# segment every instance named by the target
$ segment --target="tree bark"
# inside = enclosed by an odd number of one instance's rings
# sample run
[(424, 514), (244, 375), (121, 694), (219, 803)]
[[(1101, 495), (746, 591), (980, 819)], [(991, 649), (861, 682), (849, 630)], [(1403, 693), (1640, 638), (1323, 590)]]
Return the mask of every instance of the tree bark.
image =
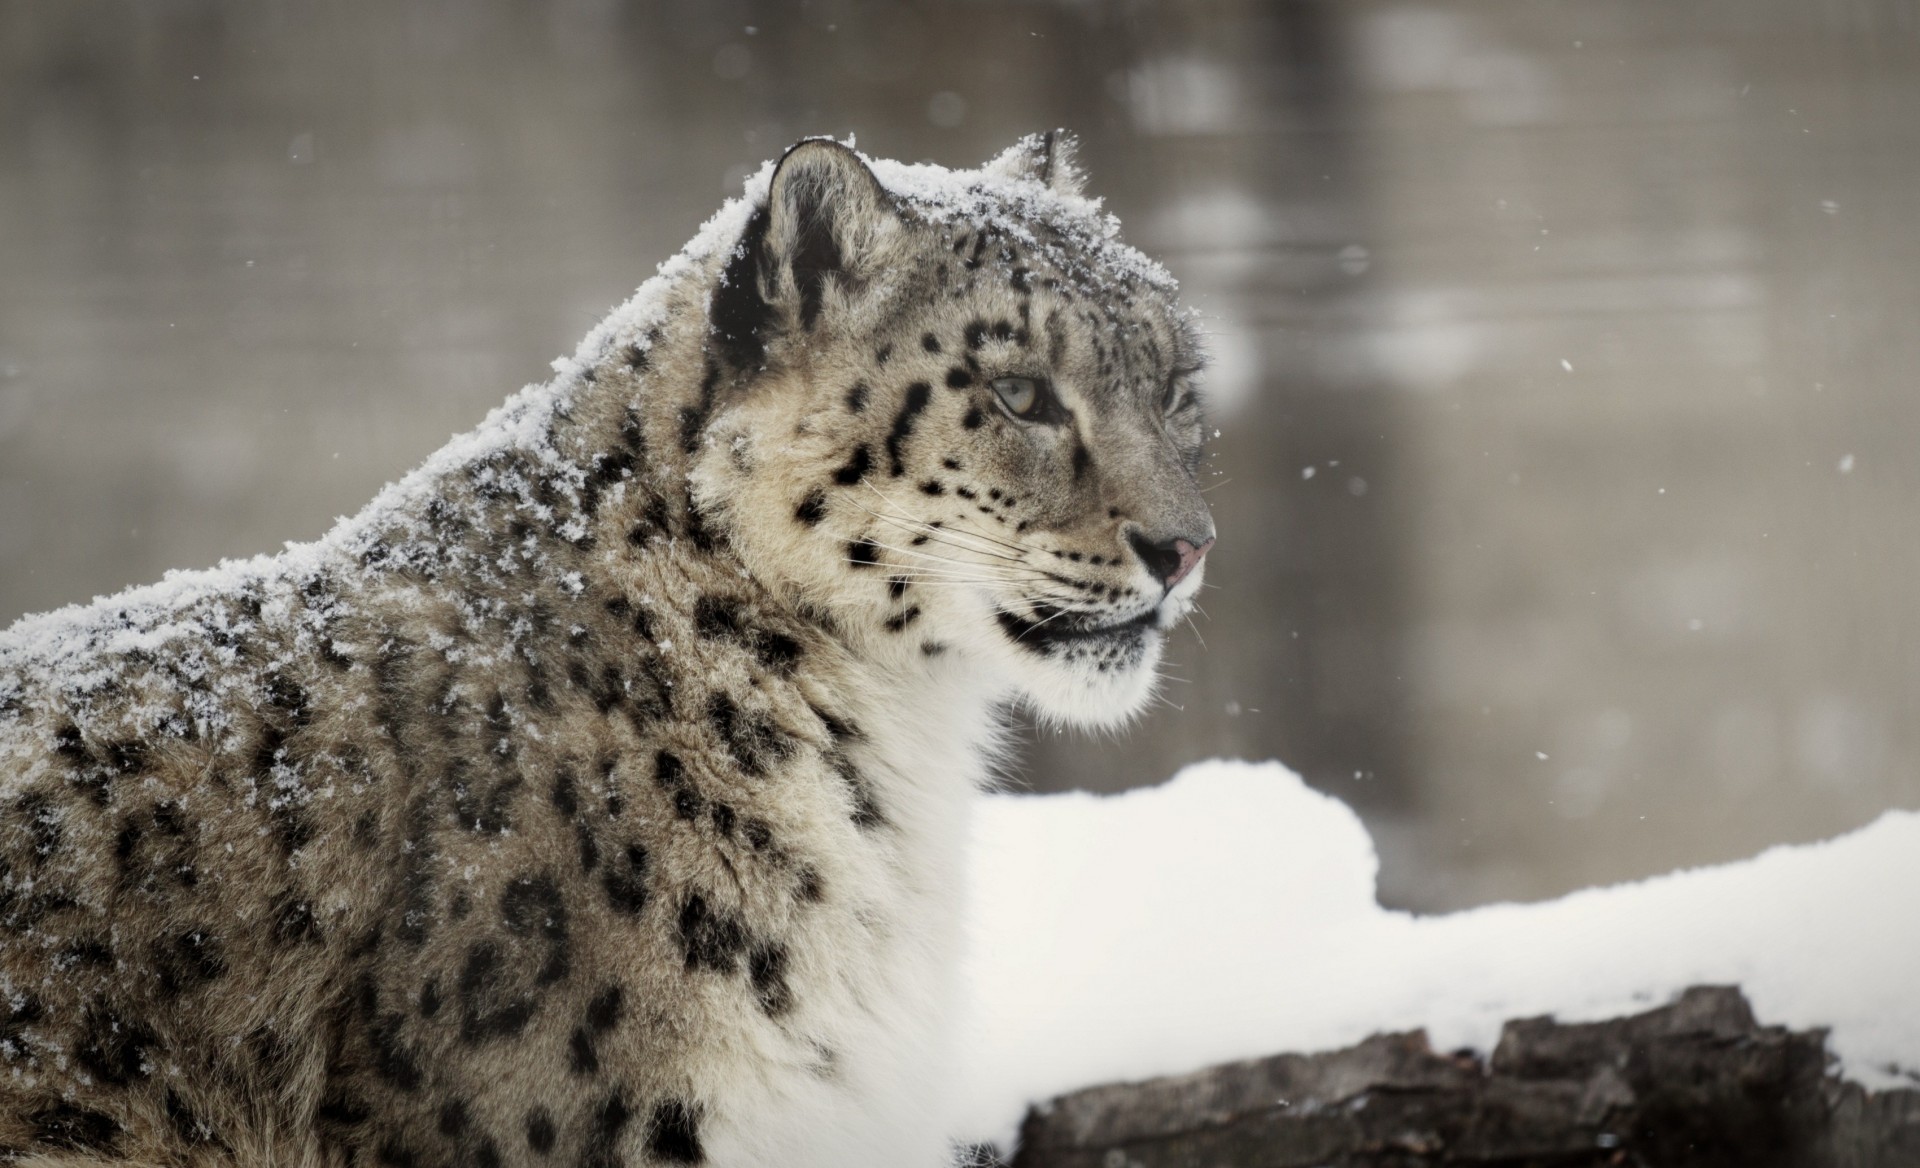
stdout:
[(1867, 1091), (1832, 1075), (1821, 1032), (1758, 1026), (1743, 995), (1733, 987), (1695, 987), (1673, 1004), (1635, 1016), (1595, 1023), (1561, 1024), (1544, 1017), (1508, 1022), (1491, 1059), (1431, 1051), (1423, 1031), (1377, 1036), (1344, 1050), (1312, 1055), (1280, 1055), (1142, 1083), (1100, 1086), (1066, 1095), (1028, 1113), (1012, 1168), (1411, 1168), (1421, 1166), (1724, 1168), (1915, 1168), (1920, 1165), (1920, 1090)]

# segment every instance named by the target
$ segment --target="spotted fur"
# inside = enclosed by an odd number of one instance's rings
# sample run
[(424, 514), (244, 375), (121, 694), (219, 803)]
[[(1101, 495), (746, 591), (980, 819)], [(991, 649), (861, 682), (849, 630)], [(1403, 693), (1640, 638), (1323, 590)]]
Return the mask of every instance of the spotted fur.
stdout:
[[(870, 163), (831, 141), (802, 142), (635, 304), (600, 328), (555, 383), (524, 394), (320, 543), (22, 622), (0, 638), (0, 1157), (46, 1165), (934, 1165), (945, 1159), (939, 1090), (957, 930), (955, 897), (968, 796), (987, 774), (998, 709), (1015, 700), (1063, 722), (1115, 724), (1149, 694), (1163, 631), (1188, 608), (1212, 527), (1193, 481), (1200, 449), (1196, 343), (1162, 272), (1125, 247), (1079, 190), (1062, 138), (1025, 140), (977, 173)], [(1015, 417), (995, 381), (1043, 383), (1052, 413)]]

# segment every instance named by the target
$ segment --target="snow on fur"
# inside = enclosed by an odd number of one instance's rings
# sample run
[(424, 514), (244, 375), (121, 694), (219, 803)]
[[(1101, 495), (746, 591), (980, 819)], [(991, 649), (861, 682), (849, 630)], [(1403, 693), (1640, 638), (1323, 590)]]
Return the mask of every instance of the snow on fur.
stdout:
[[(397, 483), (388, 484), (366, 507), (311, 543), (288, 543), (280, 553), (224, 562), (212, 569), (170, 571), (160, 581), (43, 614), (26, 616), (0, 632), (0, 663), (77, 663), (67, 682), (85, 689), (84, 664), (108, 652), (158, 648), (186, 630), (174, 618), (203, 602), (270, 581), (297, 577), (354, 552), (416, 503), (432, 495), (444, 477), (507, 448), (526, 452), (539, 463), (555, 468), (566, 461), (549, 443), (551, 421), (581, 387), (583, 374), (616, 344), (647, 348), (649, 330), (666, 319), (673, 286), (696, 275), (722, 249), (736, 244), (754, 208), (765, 201), (776, 164), (770, 160), (744, 181), (743, 197), (726, 201), (681, 252), (658, 265), (656, 274), (585, 336), (573, 354), (553, 361), (554, 378), (527, 386), (490, 412), (476, 428), (453, 438)], [(1176, 283), (1162, 266), (1118, 240), (1119, 224), (1097, 200), (1057, 190), (995, 168), (1038, 139), (1028, 138), (980, 170), (960, 170), (862, 157), (883, 186), (913, 213), (936, 223), (959, 219), (989, 224), (1036, 249), (1059, 255), (1050, 240), (1035, 238), (1020, 218), (1036, 220), (1104, 263), (1151, 286), (1171, 291)], [(0, 702), (18, 682), (9, 670), (0, 672)]]

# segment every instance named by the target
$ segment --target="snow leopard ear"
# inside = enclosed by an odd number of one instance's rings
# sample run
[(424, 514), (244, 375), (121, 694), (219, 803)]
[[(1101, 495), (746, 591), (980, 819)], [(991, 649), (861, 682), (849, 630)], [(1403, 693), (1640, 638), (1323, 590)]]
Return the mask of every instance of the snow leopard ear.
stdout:
[(1082, 193), (1085, 177), (1074, 163), (1078, 148), (1077, 138), (1063, 130), (1052, 130), (1025, 136), (986, 164), (983, 169), (988, 173), (1002, 177), (1034, 181), (1058, 193), (1077, 196)]
[(754, 368), (763, 360), (766, 340), (778, 325), (781, 307), (788, 309), (787, 319), (803, 330), (812, 330), (831, 289), (843, 294), (864, 284), (871, 274), (869, 262), (896, 220), (891, 199), (856, 152), (830, 139), (804, 139), (788, 150), (774, 169), (766, 203), (754, 212), (714, 296), (711, 322), (725, 353), (736, 367)]

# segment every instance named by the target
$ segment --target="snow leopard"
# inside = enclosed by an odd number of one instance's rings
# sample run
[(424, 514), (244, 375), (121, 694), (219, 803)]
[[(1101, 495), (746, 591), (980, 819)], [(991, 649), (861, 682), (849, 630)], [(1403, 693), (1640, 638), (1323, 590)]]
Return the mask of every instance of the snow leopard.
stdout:
[(1077, 726), (1118, 726), (1150, 698), (1166, 632), (1190, 610), (1216, 530), (1197, 483), (1203, 455), (1200, 330), (1165, 269), (1120, 241), (1117, 221), (1083, 193), (1070, 137), (1030, 135), (976, 171), (882, 162), (830, 139), (804, 139), (759, 174), (567, 359), (319, 540), (21, 621), (0, 636), (0, 1157), (33, 1165), (260, 1166), (930, 1166), (949, 1162), (941, 1082), (951, 1063), (969, 801), (993, 772), (1010, 709)]

